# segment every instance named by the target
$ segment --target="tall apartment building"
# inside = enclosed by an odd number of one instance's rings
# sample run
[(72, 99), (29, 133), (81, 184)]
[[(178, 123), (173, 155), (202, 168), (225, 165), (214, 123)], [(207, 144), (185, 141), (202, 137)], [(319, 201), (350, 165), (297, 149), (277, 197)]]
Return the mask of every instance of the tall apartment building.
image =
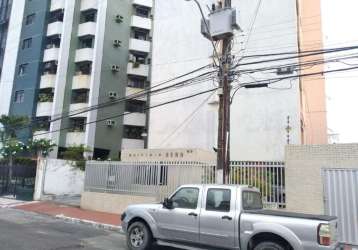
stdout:
[[(118, 157), (122, 149), (145, 147), (146, 139), (143, 135), (147, 126), (147, 116), (144, 110), (147, 105), (147, 97), (134, 99), (123, 102), (112, 102), (117, 99), (143, 90), (149, 86), (150, 80), (152, 22), (153, 14), (153, 0), (16, 0), (13, 4), (5, 53), (5, 63), (0, 83), (1, 95), (5, 97), (1, 102), (1, 114), (28, 116), (35, 121), (32, 127), (21, 132), (22, 138), (48, 138), (58, 145), (53, 156), (60, 155), (69, 146), (83, 144), (92, 150), (94, 158)], [(109, 102), (114, 103), (105, 108), (79, 113), (90, 107)], [(124, 117), (110, 118), (128, 111), (133, 113)], [(56, 122), (47, 122), (60, 117)]]
[[(323, 66), (319, 65), (308, 68), (295, 67), (287, 71), (279, 69), (282, 64), (297, 64), (323, 58), (322, 54), (307, 58), (294, 58), (278, 62), (270, 62), (244, 67), (248, 69), (266, 67), (275, 67), (269, 72), (257, 72), (249, 75), (241, 75), (241, 83), (255, 82), (255, 79), (266, 79), (282, 77), (294, 77), (271, 85), (271, 88), (238, 90), (231, 107), (231, 156), (232, 160), (257, 161), (280, 161), (284, 159), (284, 149), (287, 144), (326, 144), (327, 140), (325, 81), (319, 77), (294, 78), (295, 75), (322, 71)], [(319, 49), (323, 47), (322, 42), (320, 1), (304, 0), (232, 0), (232, 5), (240, 11), (241, 27), (243, 31), (236, 34), (233, 40), (233, 54), (237, 59), (242, 56), (288, 52), (296, 53), (306, 50)], [(200, 34), (200, 13), (193, 1), (176, 0), (178, 1), (157, 0), (155, 5), (154, 36), (152, 82), (159, 82), (190, 71), (212, 62), (213, 49), (210, 42)], [(218, 102), (216, 95), (205, 94), (176, 104), (164, 106), (151, 111), (149, 127), (149, 148), (198, 148), (212, 150), (217, 144), (217, 106), (213, 105)], [(151, 96), (151, 106), (166, 101), (213, 88), (218, 83), (211, 80), (166, 94)], [(203, 9), (208, 15), (208, 7), (217, 0), (200, 0)], [(251, 61), (264, 60), (259, 56)], [(240, 63), (250, 62), (249, 58)], [(232, 86), (237, 86), (238, 82), (234, 82)]]

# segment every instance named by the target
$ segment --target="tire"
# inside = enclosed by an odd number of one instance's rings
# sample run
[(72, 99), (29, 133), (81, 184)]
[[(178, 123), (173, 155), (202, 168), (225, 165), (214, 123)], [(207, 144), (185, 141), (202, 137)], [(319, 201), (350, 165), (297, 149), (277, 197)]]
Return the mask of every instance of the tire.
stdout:
[(266, 242), (262, 242), (256, 245), (253, 250), (285, 250), (288, 248), (286, 248), (282, 245), (279, 243), (268, 241), (264, 241)]
[(153, 240), (152, 234), (149, 228), (142, 222), (134, 222), (129, 228), (127, 234), (127, 245), (129, 250), (147, 250), (151, 249), (152, 244)]

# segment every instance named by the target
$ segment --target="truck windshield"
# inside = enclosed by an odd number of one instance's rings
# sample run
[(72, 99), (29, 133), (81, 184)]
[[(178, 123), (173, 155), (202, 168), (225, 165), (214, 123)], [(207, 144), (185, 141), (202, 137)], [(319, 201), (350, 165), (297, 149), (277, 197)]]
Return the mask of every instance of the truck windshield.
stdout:
[(244, 211), (245, 210), (256, 210), (263, 209), (263, 206), (261, 197), (260, 193), (256, 192), (248, 191), (244, 191), (242, 201)]

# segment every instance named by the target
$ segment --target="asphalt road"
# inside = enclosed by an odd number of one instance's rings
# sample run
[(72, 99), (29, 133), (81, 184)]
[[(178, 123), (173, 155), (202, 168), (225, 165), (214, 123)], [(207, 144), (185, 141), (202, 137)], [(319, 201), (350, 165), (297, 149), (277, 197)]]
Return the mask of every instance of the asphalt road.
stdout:
[[(0, 209), (0, 249), (3, 250), (126, 250), (124, 236), (118, 233), (94, 228), (90, 226), (67, 223), (57, 219), (32, 213), (20, 211), (12, 209)], [(159, 248), (156, 250), (165, 250)]]

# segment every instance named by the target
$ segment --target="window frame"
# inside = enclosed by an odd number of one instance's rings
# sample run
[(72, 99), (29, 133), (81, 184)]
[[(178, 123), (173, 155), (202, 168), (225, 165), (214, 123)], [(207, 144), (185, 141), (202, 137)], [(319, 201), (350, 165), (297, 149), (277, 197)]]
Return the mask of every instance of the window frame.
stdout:
[(27, 74), (27, 68), (29, 64), (27, 63), (22, 63), (24, 64), (21, 64), (18, 66), (18, 70), (17, 75), (21, 77)]
[(200, 196), (200, 189), (197, 187), (181, 187), (180, 189), (175, 192), (175, 193), (170, 196), (170, 200), (172, 200), (174, 196), (182, 190), (185, 189), (193, 189), (198, 191), (198, 197), (197, 201), (196, 206), (195, 208), (189, 208), (175, 207), (174, 205), (174, 201), (173, 204), (173, 209), (185, 209), (194, 210), (198, 209), (199, 202)]
[(16, 92), (15, 90), (14, 99), (14, 103), (19, 104), (24, 103), (25, 95), (25, 91), (23, 90), (17, 90)]
[[(205, 205), (205, 209), (206, 211), (215, 212), (227, 213), (231, 211), (231, 202), (232, 190), (227, 188), (208, 188), (206, 194)], [(210, 190), (221, 191), (229, 191), (230, 196), (229, 205), (229, 210), (224, 210), (226, 211), (213, 209), (208, 209), (207, 203), (208, 199), (208, 195), (209, 191), (212, 191)]]
[(32, 41), (33, 41), (32, 37), (24, 39), (23, 38), (22, 45), (22, 50), (28, 49), (32, 47)]
[(29, 25), (33, 24), (35, 22), (36, 14), (37, 13), (32, 13), (28, 15), (25, 17), (25, 24), (26, 26)]
[[(260, 210), (264, 208), (262, 198), (262, 196), (260, 192), (251, 191), (247, 190), (243, 190), (245, 191), (242, 191), (242, 196), (241, 200), (242, 204), (241, 206), (243, 210), (247, 211), (256, 210)], [(258, 194), (260, 197), (261, 204), (261, 208), (247, 208), (243, 205), (245, 204), (244, 201), (244, 194), (247, 193), (251, 193)]]

